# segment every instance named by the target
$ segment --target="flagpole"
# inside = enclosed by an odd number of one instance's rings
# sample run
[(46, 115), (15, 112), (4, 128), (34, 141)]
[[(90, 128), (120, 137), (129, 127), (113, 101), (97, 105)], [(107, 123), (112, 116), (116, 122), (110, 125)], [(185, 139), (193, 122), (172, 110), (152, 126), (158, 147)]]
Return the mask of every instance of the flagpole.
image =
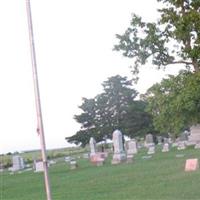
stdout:
[(33, 78), (34, 86), (35, 100), (36, 104), (37, 120), (38, 125), (37, 130), (38, 133), (40, 137), (41, 149), (42, 158), (44, 171), (44, 175), (45, 185), (47, 200), (51, 200), (51, 193), (49, 180), (48, 171), (48, 166), (46, 154), (46, 149), (44, 131), (43, 124), (41, 107), (40, 98), (39, 86), (37, 72), (37, 66), (35, 49), (34, 40), (33, 29), (32, 20), (31, 9), (30, 0), (26, 0), (26, 7), (28, 23), (29, 37), (30, 42), (30, 46), (32, 65)]

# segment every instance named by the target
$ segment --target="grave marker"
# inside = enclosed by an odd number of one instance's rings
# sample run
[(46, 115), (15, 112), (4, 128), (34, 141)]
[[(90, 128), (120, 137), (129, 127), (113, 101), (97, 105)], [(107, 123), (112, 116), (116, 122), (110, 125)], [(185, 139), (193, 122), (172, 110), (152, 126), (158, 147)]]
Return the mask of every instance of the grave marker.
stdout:
[(112, 161), (112, 164), (118, 164), (125, 161), (126, 159), (126, 155), (123, 148), (122, 135), (122, 134), (119, 130), (115, 130), (113, 133), (113, 141), (114, 153)]
[(187, 159), (185, 165), (185, 171), (195, 171), (200, 168), (199, 167), (198, 159), (194, 158), (196, 159)]

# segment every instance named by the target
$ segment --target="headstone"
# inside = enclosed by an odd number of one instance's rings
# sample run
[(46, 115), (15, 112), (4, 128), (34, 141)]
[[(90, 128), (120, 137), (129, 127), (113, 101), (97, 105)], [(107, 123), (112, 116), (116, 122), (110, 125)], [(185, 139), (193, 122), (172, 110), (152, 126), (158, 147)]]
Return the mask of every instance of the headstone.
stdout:
[(194, 148), (196, 149), (200, 149), (200, 142), (198, 142), (196, 143)]
[(64, 158), (65, 162), (70, 162), (71, 161), (71, 157), (69, 156), (67, 156)]
[(186, 149), (185, 142), (183, 141), (179, 141), (178, 143), (177, 150), (182, 150)]
[(137, 154), (138, 150), (137, 149), (137, 143), (135, 139), (130, 139), (132, 140), (127, 141), (127, 146), (128, 150), (127, 148), (127, 154)]
[(169, 144), (167, 143), (166, 142), (163, 146), (162, 152), (169, 152)]
[(166, 137), (163, 138), (163, 142), (164, 144), (169, 142), (167, 141), (170, 140)]
[(148, 149), (148, 147), (154, 145), (153, 139), (153, 135), (151, 134), (147, 134), (145, 140), (145, 145)]
[(154, 154), (155, 152), (155, 145), (152, 145), (148, 147), (148, 151), (147, 154)]
[(53, 165), (57, 163), (56, 162), (55, 160), (50, 160), (49, 163), (49, 165)]
[(183, 131), (185, 132), (181, 133), (180, 137), (179, 135), (179, 140), (182, 141), (187, 141), (188, 139), (188, 133), (189, 135), (188, 131)]
[(171, 137), (168, 138), (168, 143), (171, 144), (173, 143), (173, 141)]
[(161, 145), (162, 143), (162, 136), (157, 136), (158, 145)]
[(4, 167), (2, 163), (0, 163), (0, 172), (3, 172), (4, 171)]
[(185, 171), (195, 171), (200, 168), (199, 167), (198, 159), (194, 158), (196, 159), (187, 159), (185, 165)]
[[(99, 166), (103, 165), (105, 159), (108, 155), (107, 152), (97, 152), (96, 147), (96, 142), (93, 137), (91, 137), (89, 142), (90, 148), (90, 162), (94, 165)], [(102, 148), (101, 149), (102, 151)]]
[(84, 153), (83, 156), (84, 159), (88, 159), (89, 158), (89, 154), (88, 153)]
[(12, 159), (13, 164), (12, 169), (12, 171), (16, 171), (24, 169), (25, 167), (23, 158), (21, 156), (15, 155), (17, 156), (13, 156)]
[(34, 168), (35, 172), (43, 172), (44, 171), (43, 162), (42, 161), (38, 161), (34, 160)]
[(122, 162), (126, 161), (126, 155), (123, 148), (122, 135), (122, 134), (119, 130), (115, 130), (113, 133), (113, 141), (114, 153), (113, 155), (112, 164), (118, 164)]
[(175, 141), (173, 144), (172, 142), (172, 147), (177, 147), (178, 145), (177, 141), (176, 143)]
[(92, 156), (96, 154), (96, 142), (94, 138), (92, 137), (91, 137), (89, 142), (90, 148), (90, 156)]
[(70, 169), (73, 170), (77, 168), (78, 166), (77, 161), (73, 160), (71, 160), (70, 163)]
[(130, 163), (133, 161), (134, 154), (137, 154), (137, 144), (135, 139), (133, 139), (128, 141), (127, 142), (127, 162)]
[(188, 138), (190, 144), (194, 144), (194, 145), (199, 142), (200, 142), (200, 124), (196, 124), (198, 125), (191, 126), (190, 129), (190, 136), (189, 134)]

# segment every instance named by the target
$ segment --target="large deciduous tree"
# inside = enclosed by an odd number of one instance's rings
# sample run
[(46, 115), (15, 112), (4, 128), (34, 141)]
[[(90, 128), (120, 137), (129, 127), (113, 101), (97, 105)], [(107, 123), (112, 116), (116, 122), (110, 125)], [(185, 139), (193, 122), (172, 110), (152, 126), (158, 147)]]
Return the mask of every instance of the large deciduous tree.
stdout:
[(68, 142), (72, 142), (77, 144), (81, 143), (82, 146), (85, 146), (89, 141), (89, 137), (94, 137), (97, 142), (102, 141), (105, 136), (112, 139), (112, 132), (116, 129), (120, 129), (125, 135), (130, 136), (135, 136), (140, 134), (144, 134), (149, 131), (152, 131), (153, 129), (151, 116), (145, 111), (146, 105), (143, 101), (135, 100), (137, 94), (136, 90), (132, 88), (132, 82), (128, 80), (124, 77), (118, 75), (109, 78), (102, 84), (104, 91), (93, 99), (83, 98), (83, 104), (79, 107), (83, 112), (79, 115), (75, 115), (74, 117), (77, 122), (81, 124), (81, 130), (74, 135), (66, 138)]
[(161, 82), (154, 85), (149, 89), (144, 97), (145, 97), (148, 102), (148, 110), (153, 116), (153, 121), (155, 126), (157, 130), (164, 133), (168, 132), (176, 136), (182, 131), (187, 128), (194, 124), (200, 123), (200, 72), (194, 74), (187, 71), (183, 71), (177, 76), (170, 75), (168, 79), (163, 79)]
[(141, 17), (134, 14), (131, 21), (130, 28), (129, 26), (123, 35), (118, 34), (115, 36), (119, 39), (119, 43), (115, 45), (114, 49), (122, 52), (124, 56), (134, 59), (134, 68), (133, 72), (137, 73), (140, 65), (143, 65), (150, 61), (159, 69), (168, 65), (173, 64), (180, 64), (185, 65), (185, 67), (189, 68), (196, 72), (200, 71), (200, 0), (156, 0), (162, 4), (161, 9), (157, 9), (160, 14), (160, 17), (157, 22), (144, 22)]
[(200, 0), (157, 0), (160, 5), (160, 9), (158, 9), (160, 16), (156, 22), (146, 22), (142, 20), (142, 18), (134, 14), (132, 18), (131, 23), (123, 35), (116, 35), (119, 40), (119, 44), (115, 45), (114, 49), (122, 52), (125, 57), (128, 57), (134, 60), (134, 65), (133, 72), (137, 74), (141, 65), (149, 64), (150, 62), (159, 69), (164, 68), (169, 65), (173, 65), (177, 66), (179, 64), (186, 67), (187, 71), (182, 72), (177, 76), (170, 76), (169, 79), (164, 79), (160, 84), (156, 84), (148, 90), (147, 95), (149, 104), (148, 108), (153, 117), (154, 124), (157, 129), (163, 132), (170, 132), (176, 135), (180, 133), (181, 130), (193, 124), (200, 123), (199, 95), (200, 87), (199, 81), (200, 61)]

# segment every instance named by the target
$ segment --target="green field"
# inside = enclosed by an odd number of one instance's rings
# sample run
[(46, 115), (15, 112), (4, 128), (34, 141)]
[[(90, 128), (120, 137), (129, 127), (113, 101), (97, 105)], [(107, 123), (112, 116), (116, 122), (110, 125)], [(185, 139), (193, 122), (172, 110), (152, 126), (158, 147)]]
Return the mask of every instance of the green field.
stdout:
[[(167, 153), (161, 153), (159, 148), (152, 158), (146, 159), (141, 158), (147, 153), (144, 150), (139, 152), (134, 158), (134, 162), (129, 164), (111, 165), (109, 158), (106, 162), (104, 166), (100, 167), (93, 166), (86, 160), (82, 159), (78, 160), (79, 167), (75, 170), (70, 170), (67, 163), (61, 162), (54, 165), (49, 168), (53, 200), (135, 200), (184, 200), (200, 199), (200, 170), (193, 172), (184, 172), (185, 159), (190, 158), (199, 158), (200, 150), (195, 150), (191, 147), (186, 150), (178, 151), (174, 149)], [(30, 171), (12, 175), (7, 172), (1, 173), (1, 189), (0, 200), (42, 200), (46, 198), (44, 191), (43, 174)], [(177, 154), (181, 154), (185, 157), (176, 157)]]

